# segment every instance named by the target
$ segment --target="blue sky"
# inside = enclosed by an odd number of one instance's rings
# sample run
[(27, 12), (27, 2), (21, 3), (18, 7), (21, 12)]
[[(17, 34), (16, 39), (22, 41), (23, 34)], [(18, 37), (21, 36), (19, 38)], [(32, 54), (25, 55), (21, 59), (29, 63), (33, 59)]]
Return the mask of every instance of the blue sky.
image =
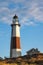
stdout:
[(10, 48), (11, 34), (11, 26), (10, 26), (12, 22), (12, 18), (16, 13), (19, 18), (19, 21), (21, 25), (20, 34), (21, 32), (21, 42), (22, 54), (23, 56), (26, 52), (27, 51), (31, 49), (32, 48), (38, 48), (42, 53), (43, 51), (43, 0), (0, 0), (0, 57), (6, 57), (4, 56), (9, 57), (10, 53)]

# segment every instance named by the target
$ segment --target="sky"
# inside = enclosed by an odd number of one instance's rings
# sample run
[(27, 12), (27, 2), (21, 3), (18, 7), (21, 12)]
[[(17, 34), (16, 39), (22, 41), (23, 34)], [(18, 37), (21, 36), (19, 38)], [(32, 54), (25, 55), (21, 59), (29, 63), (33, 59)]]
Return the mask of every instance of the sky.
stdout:
[(43, 0), (0, 0), (0, 57), (4, 57), (2, 58), (7, 57), (11, 56), (10, 55), (10, 50), (11, 36), (11, 26), (14, 14), (15, 16), (15, 13), (18, 17), (20, 25), (21, 23), (20, 33), (21, 45), (22, 55), (25, 55), (27, 51), (31, 49), (32, 48), (38, 48), (39, 50), (39, 51), (43, 52)]

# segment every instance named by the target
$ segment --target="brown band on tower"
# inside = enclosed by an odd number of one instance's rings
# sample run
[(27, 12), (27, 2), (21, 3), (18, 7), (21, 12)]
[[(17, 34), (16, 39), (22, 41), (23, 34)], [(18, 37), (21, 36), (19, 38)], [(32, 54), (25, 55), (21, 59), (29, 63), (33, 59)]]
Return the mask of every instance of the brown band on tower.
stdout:
[(20, 49), (20, 37), (12, 37), (11, 40), (11, 48), (14, 49)]

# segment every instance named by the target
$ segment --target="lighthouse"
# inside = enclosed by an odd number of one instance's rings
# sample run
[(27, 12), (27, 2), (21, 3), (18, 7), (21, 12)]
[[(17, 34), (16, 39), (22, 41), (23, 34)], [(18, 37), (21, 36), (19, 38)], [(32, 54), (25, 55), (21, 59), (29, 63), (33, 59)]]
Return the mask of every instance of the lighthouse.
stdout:
[(11, 23), (12, 31), (11, 36), (11, 40), (10, 53), (10, 58), (18, 57), (21, 56), (21, 52), (20, 41), (20, 26), (19, 22), (18, 17), (16, 14), (13, 18), (12, 25)]

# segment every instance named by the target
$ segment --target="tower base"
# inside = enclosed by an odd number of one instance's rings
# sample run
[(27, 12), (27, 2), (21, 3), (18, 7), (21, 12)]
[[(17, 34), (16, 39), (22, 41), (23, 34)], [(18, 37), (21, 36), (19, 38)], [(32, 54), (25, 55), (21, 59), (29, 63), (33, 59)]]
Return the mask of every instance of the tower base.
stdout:
[(11, 52), (13, 53), (10, 53), (10, 58), (18, 57), (21, 56), (21, 49), (12, 49)]

